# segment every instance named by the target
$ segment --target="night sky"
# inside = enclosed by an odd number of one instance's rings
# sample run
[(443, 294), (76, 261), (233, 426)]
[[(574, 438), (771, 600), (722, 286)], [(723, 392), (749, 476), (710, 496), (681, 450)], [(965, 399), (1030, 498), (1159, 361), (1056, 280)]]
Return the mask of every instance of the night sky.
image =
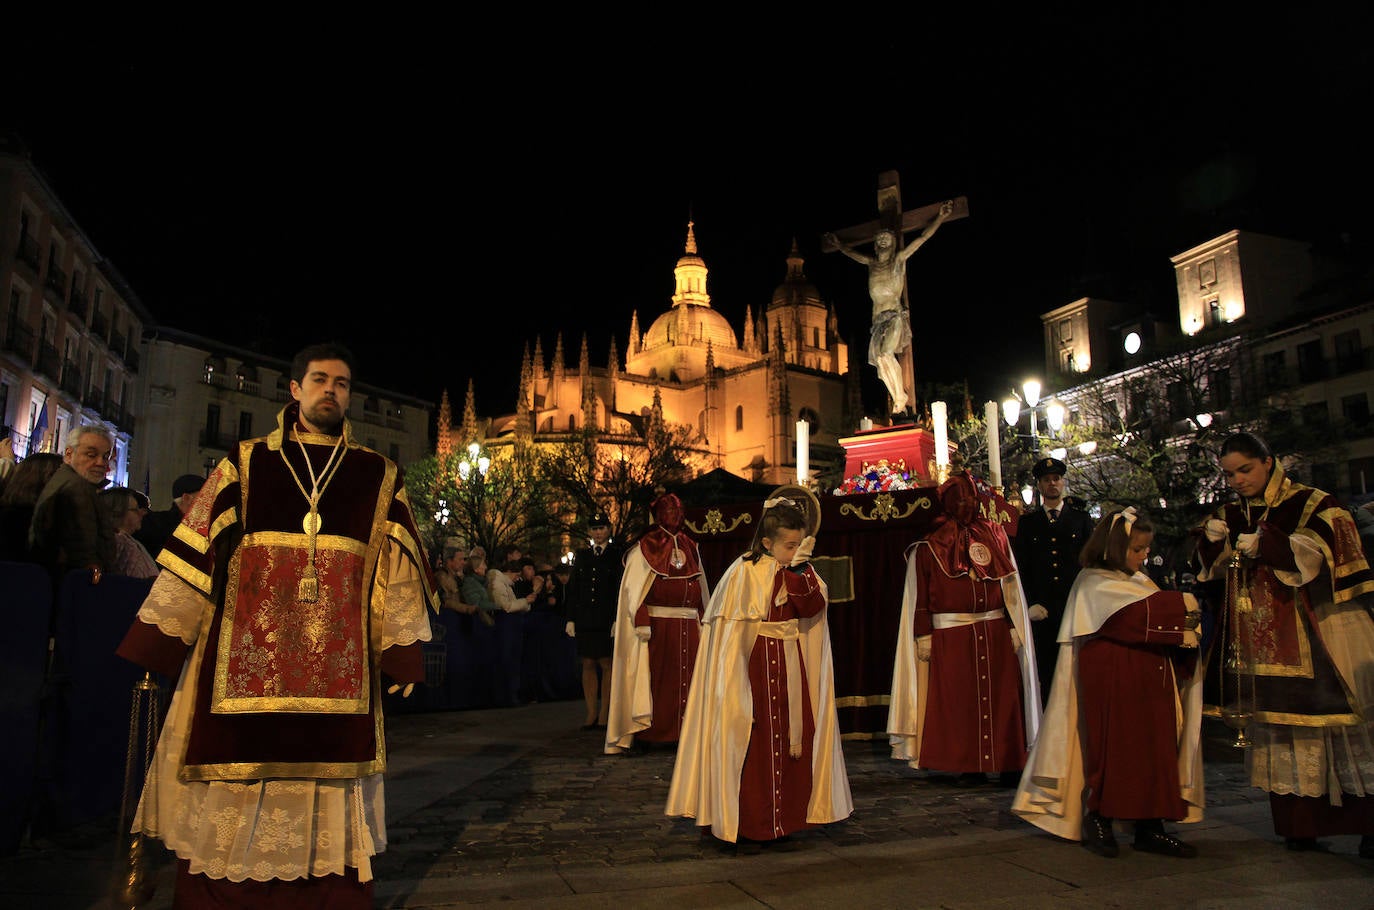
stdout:
[(1152, 18), (962, 22), (921, 12), (867, 22), (797, 18), (752, 29), (736, 23), (663, 26), (577, 17), (458, 30), (426, 22), (337, 24), (206, 33), (207, 41), (79, 42), (58, 32), (0, 60), (0, 128), (17, 129), (75, 219), (160, 322), (284, 358), (307, 342), (334, 337), (356, 348), (362, 380), (436, 402), (446, 388), (459, 407), (470, 377), (485, 415), (513, 408), (520, 353), (540, 336), (547, 357), (560, 330), (572, 365), (585, 332), (594, 365), (604, 365), (612, 332), (623, 358), (632, 310), (643, 328), (668, 308), (690, 217), (715, 306), (741, 332), (745, 307), (766, 308), (794, 239), (864, 372), (866, 404), (876, 409), (883, 392), (865, 358), (869, 310), (863, 268), (837, 254), (820, 253), (820, 234), (874, 219), (878, 173), (898, 170), (906, 208), (966, 195), (971, 217), (948, 224), (908, 262), (918, 381), (969, 382), (975, 401), (999, 397), (1043, 364), (1039, 314), (1090, 293), (1169, 313), (1176, 306), (1170, 257), (1234, 227), (1327, 244), (1368, 245), (1373, 197), (1367, 125), (1372, 72), (1365, 33), (1340, 17), (1199, 21), (1151, 7)]

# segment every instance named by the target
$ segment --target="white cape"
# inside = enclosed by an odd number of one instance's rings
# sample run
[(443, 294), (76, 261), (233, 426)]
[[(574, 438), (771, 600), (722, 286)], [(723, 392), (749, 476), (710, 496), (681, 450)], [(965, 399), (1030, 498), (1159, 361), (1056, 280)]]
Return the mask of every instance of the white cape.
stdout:
[[(708, 604), (665, 812), (667, 816), (695, 818), (699, 826), (710, 826), (715, 837), (731, 843), (737, 840), (740, 777), (753, 721), (753, 700), (748, 673), (749, 659), (761, 622), (766, 618), (773, 582), (780, 567), (772, 557), (765, 555), (755, 563), (740, 557), (726, 570)], [(837, 720), (827, 608), (816, 616), (798, 619), (799, 645), (806, 670), (815, 728), (812, 755), (813, 789), (808, 803), (807, 822), (820, 825), (848, 817), (854, 811)], [(825, 593), (825, 581), (813, 573), (816, 582)]]

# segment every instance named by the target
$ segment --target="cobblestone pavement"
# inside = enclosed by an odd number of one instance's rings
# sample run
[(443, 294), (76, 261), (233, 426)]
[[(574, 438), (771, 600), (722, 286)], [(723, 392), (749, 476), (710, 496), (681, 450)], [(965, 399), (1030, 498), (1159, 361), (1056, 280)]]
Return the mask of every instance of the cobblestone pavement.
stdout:
[[(733, 861), (734, 848), (702, 835), (692, 821), (663, 815), (676, 750), (659, 747), (635, 754), (608, 757), (601, 752), (600, 733), (577, 730), (582, 705), (557, 703), (506, 709), (405, 714), (388, 718), (388, 847), (373, 860), (380, 907), (436, 908), (488, 902), (538, 906), (548, 898), (572, 893), (575, 907), (600, 907), (596, 893), (607, 881), (700, 879), (706, 865), (685, 860), (714, 860), (744, 870)], [(795, 835), (806, 856), (898, 853), (914, 844), (937, 850), (948, 840), (955, 855), (978, 843), (1032, 842), (1043, 835), (1008, 812), (1013, 790), (997, 786), (992, 776), (984, 787), (956, 788), (951, 777), (913, 770), (890, 757), (884, 740), (854, 739), (843, 744), (855, 809), (849, 819)], [(65, 910), (108, 910), (110, 886), (122, 869), (113, 818), (22, 846), (18, 854), (0, 859), (0, 906)], [(1240, 751), (1229, 747), (1224, 729), (1209, 728), (1205, 749), (1208, 809), (1254, 804), (1258, 834), (1267, 824), (1267, 796), (1247, 784)], [(165, 910), (172, 905), (172, 857), (153, 841), (155, 896), (141, 910)], [(658, 907), (663, 895), (646, 890), (635, 898), (621, 894), (616, 905)], [(695, 895), (701, 906), (716, 906), (718, 892)], [(1095, 858), (1073, 850), (1068, 862)], [(1308, 866), (1323, 860), (1296, 853)]]
[[(374, 863), (379, 880), (649, 863), (669, 863), (733, 853), (734, 847), (700, 835), (692, 820), (668, 818), (663, 813), (675, 755), (671, 748), (651, 748), (641, 754), (599, 755), (599, 732), (578, 732), (551, 738), (547, 745), (389, 825), (388, 849)], [(1014, 790), (997, 786), (995, 775), (983, 787), (957, 788), (951, 776), (916, 771), (889, 757), (885, 740), (846, 740), (844, 750), (855, 810), (849, 819), (799, 834), (796, 839), (826, 839), (836, 846), (870, 845), (1012, 828), (1030, 831), (1031, 827), (1008, 811)], [(1231, 750), (1218, 734), (1209, 740), (1206, 771), (1209, 807), (1268, 800), (1264, 794), (1248, 786), (1238, 750)], [(406, 750), (408, 739), (426, 736), (426, 727), (456, 722), (450, 715), (425, 715), (396, 726), (389, 740), (393, 754)]]

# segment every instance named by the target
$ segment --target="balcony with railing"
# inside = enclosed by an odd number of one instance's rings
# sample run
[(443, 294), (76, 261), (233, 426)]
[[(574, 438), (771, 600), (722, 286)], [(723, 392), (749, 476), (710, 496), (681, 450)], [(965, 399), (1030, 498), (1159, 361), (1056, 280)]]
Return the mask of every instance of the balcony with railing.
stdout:
[(20, 237), (16, 252), (17, 261), (29, 267), (34, 275), (40, 271), (41, 251), (38, 242), (31, 236), (25, 235)]
[(59, 380), (61, 372), (61, 358), (58, 350), (53, 344), (40, 340), (38, 360), (36, 366), (36, 370), (54, 381)]
[(64, 271), (55, 264), (50, 263), (44, 283), (45, 290), (54, 292), (58, 303), (64, 302), (67, 288), (68, 277)]
[(135, 420), (132, 414), (122, 405), (112, 405), (107, 413), (101, 415), (114, 424), (117, 428), (132, 435), (135, 428)]
[(1308, 358), (1295, 365), (1275, 359), (1268, 361), (1261, 359), (1259, 367), (1259, 378), (1263, 394), (1272, 394), (1288, 390), (1303, 385), (1321, 382), (1374, 368), (1374, 360), (1368, 347), (1341, 353), (1331, 358)]
[(1331, 362), (1332, 376), (1343, 376), (1374, 368), (1374, 359), (1369, 348), (1361, 348), (1353, 350), (1338, 352)]
[(78, 364), (70, 360), (66, 360), (62, 368), (61, 389), (68, 394), (79, 397), (82, 386), (82, 378)]
[(85, 321), (88, 311), (88, 300), (85, 294), (78, 288), (74, 285), (68, 298), (67, 308), (69, 315), (81, 322)]
[(34, 347), (35, 333), (32, 327), (18, 320), (14, 320), (9, 324), (3, 340), (5, 352), (15, 355), (21, 359), (27, 364), (31, 365)]

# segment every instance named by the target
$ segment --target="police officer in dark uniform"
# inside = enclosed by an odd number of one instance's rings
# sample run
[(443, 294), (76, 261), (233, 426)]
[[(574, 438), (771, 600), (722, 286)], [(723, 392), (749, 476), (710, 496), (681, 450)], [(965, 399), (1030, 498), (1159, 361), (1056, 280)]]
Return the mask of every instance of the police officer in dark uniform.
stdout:
[(1019, 517), (1013, 549), (1029, 606), (1042, 702), (1047, 702), (1058, 653), (1057, 639), (1068, 594), (1080, 567), (1078, 558), (1095, 525), (1089, 513), (1066, 502), (1064, 478), (1067, 468), (1062, 460), (1046, 456), (1032, 467), (1040, 497), (1040, 506)]
[(567, 633), (575, 638), (582, 669), (582, 686), (586, 707), (586, 719), (582, 730), (605, 729), (608, 719), (613, 650), (612, 629), (614, 625), (623, 570), (623, 550), (611, 541), (610, 519), (600, 510), (586, 524), (592, 545), (576, 550), (573, 572), (568, 584), (565, 606), (568, 618)]

